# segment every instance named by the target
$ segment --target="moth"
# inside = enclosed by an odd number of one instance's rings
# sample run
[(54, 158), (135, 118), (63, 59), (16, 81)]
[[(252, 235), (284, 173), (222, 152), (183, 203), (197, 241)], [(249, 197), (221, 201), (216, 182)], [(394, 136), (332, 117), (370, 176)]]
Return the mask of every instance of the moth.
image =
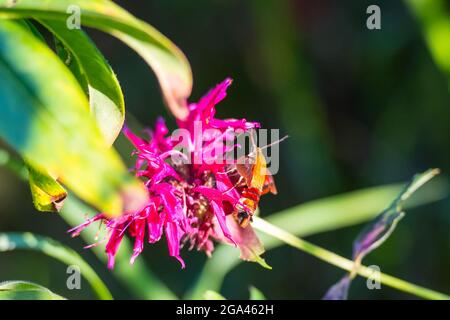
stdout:
[[(244, 161), (239, 161), (235, 165), (234, 169), (238, 176), (238, 180), (234, 187), (241, 191), (241, 196), (236, 206), (235, 216), (240, 226), (245, 227), (251, 222), (259, 203), (261, 196), (268, 193), (277, 194), (277, 189), (273, 177), (267, 167), (267, 162), (262, 150), (274, 144), (268, 145), (262, 148), (256, 146), (252, 138), (253, 150), (249, 155), (245, 156)], [(278, 143), (287, 138), (287, 136), (275, 142)]]

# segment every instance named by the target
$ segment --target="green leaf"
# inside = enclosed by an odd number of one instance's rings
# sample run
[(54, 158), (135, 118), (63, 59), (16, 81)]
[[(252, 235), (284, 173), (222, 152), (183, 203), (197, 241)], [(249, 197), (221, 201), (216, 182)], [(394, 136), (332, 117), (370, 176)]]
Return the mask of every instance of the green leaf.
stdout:
[(64, 201), (67, 197), (67, 193), (65, 189), (52, 177), (48, 173), (42, 169), (37, 169), (37, 167), (32, 165), (28, 164), (29, 179), (29, 183), (31, 191), (33, 202), (36, 209), (40, 211), (49, 212), (57, 212), (62, 208)]
[(56, 241), (49, 238), (37, 235), (28, 232), (26, 233), (0, 233), (0, 252), (6, 252), (20, 249), (25, 250), (31, 250), (41, 252), (62, 262), (68, 265), (75, 265), (79, 267), (82, 275), (90, 284), (92, 288), (100, 299), (112, 299), (112, 296), (107, 287), (91, 267), (82, 259), (80, 255), (73, 250), (60, 244)]
[(17, 20), (17, 22), (21, 24), (28, 30), (38, 39), (44, 43), (46, 43), (46, 41), (44, 37), (31, 21), (27, 20)]
[(266, 300), (266, 298), (265, 296), (260, 290), (253, 286), (252, 285), (249, 289), (250, 295), (250, 300)]
[[(16, 23), (8, 20), (0, 20), (0, 99), (2, 107), (0, 111), (0, 136), (20, 153), (26, 161), (45, 169), (54, 177), (59, 177), (60, 181), (66, 185), (84, 200), (92, 204), (105, 213), (113, 215), (119, 214), (136, 206), (141, 206), (146, 197), (146, 190), (140, 182), (129, 174), (127, 169), (116, 152), (108, 147), (89, 111), (88, 101), (74, 77), (54, 53), (39, 40)], [(33, 63), (24, 63), (24, 61), (33, 61)]]
[(178, 118), (183, 118), (187, 116), (186, 100), (190, 95), (192, 87), (192, 76), (189, 64), (182, 52), (168, 39), (158, 31), (148, 24), (136, 18), (111, 1), (105, 0), (55, 0), (51, 1), (33, 0), (22, 0), (13, 4), (8, 0), (0, 0), (0, 14), (9, 17), (22, 17), (50, 20), (59, 20), (65, 22), (69, 16), (67, 8), (77, 6), (81, 9), (81, 23), (86, 26), (96, 28), (111, 34), (124, 42), (136, 51), (150, 66), (154, 71), (159, 81), (163, 93), (164, 99), (172, 113)]
[[(105, 139), (109, 145), (113, 144), (123, 125), (125, 114), (123, 94), (115, 74), (101, 53), (85, 33), (81, 30), (69, 30), (65, 23), (57, 21), (39, 21), (54, 34), (57, 53), (76, 77), (80, 84), (85, 89), (85, 93), (89, 96), (90, 108)], [(64, 188), (44, 169), (39, 169), (28, 164), (30, 177), (29, 182), (35, 208), (40, 211), (59, 211), (67, 194)], [(23, 24), (40, 40), (45, 43), (43, 36), (29, 20), (22, 20)]]
[(5, 167), (12, 172), (22, 179), (27, 181), (28, 177), (28, 170), (25, 164), (23, 163), (22, 159), (18, 159), (17, 156), (13, 156), (7, 151), (3, 149), (0, 149), (0, 166), (4, 166)]
[(23, 281), (6, 281), (0, 283), (0, 300), (64, 300), (66, 299), (54, 293), (48, 289), (35, 283)]
[(432, 57), (439, 68), (447, 75), (449, 88), (450, 90), (450, 13), (448, 9), (448, 2), (444, 0), (406, 0), (413, 13), (417, 18), (420, 24), (424, 36)]
[[(64, 201), (67, 196), (67, 192), (57, 181), (57, 179), (53, 178), (46, 170), (41, 168), (39, 169), (34, 165), (27, 163), (28, 174), (27, 175), (34, 205), (37, 210), (45, 212), (58, 212), (63, 205)], [(30, 32), (39, 40), (46, 45), (46, 41), (42, 34), (37, 29), (31, 21), (25, 20), (17, 20), (17, 23), (21, 24), (24, 28)]]
[(104, 57), (84, 31), (76, 29), (69, 30), (64, 22), (53, 20), (37, 20), (56, 36), (56, 46), (57, 52), (61, 59), (72, 71), (85, 91), (89, 98), (91, 112), (94, 116), (100, 129), (108, 144), (112, 145), (120, 132), (124, 122), (125, 114), (125, 108), (123, 94), (118, 81), (112, 69)]
[(220, 293), (210, 290), (209, 290), (205, 292), (203, 297), (205, 301), (206, 300), (225, 300), (227, 299), (220, 294)]

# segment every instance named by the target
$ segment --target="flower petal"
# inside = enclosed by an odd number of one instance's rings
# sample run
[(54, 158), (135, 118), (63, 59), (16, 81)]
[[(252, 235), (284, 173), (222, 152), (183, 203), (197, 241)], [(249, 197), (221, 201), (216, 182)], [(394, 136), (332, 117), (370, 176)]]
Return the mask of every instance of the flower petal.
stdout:
[(108, 258), (108, 266), (109, 270), (114, 268), (115, 259), (115, 255), (116, 255), (120, 245), (122, 239), (125, 233), (121, 231), (123, 230), (122, 229), (117, 227), (118, 228), (113, 228), (108, 242), (106, 245), (106, 251)]
[(175, 257), (180, 263), (183, 270), (185, 266), (184, 260), (180, 257), (180, 251), (179, 236), (177, 227), (176, 223), (172, 222), (168, 222), (166, 225), (165, 230), (166, 237), (170, 256), (171, 256)]
[(144, 247), (144, 241), (146, 220), (143, 218), (137, 218), (133, 223), (132, 227), (133, 233), (132, 231), (132, 236), (135, 237), (135, 241), (132, 255), (130, 261), (131, 264), (134, 264), (135, 259), (139, 256), (142, 251)]
[(237, 244), (233, 238), (227, 226), (227, 216), (226, 216), (222, 206), (217, 203), (217, 201), (212, 200), (210, 203), (216, 218), (220, 226), (221, 231), (226, 239), (230, 242), (235, 245), (237, 245)]

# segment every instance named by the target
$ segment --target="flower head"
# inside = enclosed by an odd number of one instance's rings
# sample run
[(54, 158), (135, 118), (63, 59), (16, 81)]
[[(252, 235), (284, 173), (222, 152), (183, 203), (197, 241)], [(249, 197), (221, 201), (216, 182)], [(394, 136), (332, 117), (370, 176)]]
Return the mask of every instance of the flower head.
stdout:
[[(126, 233), (134, 240), (134, 248), (130, 263), (133, 263), (143, 249), (146, 235), (148, 243), (155, 243), (165, 236), (170, 256), (175, 257), (184, 269), (185, 264), (180, 255), (180, 248), (186, 244), (192, 249), (202, 250), (210, 256), (214, 249), (214, 240), (237, 245), (241, 250), (241, 258), (248, 260), (258, 260), (264, 249), (250, 226), (242, 229), (236, 221), (235, 214), (242, 195), (242, 188), (236, 188), (236, 181), (230, 173), (230, 167), (223, 159), (225, 154), (235, 148), (233, 130), (239, 129), (244, 132), (260, 127), (259, 123), (249, 122), (244, 119), (219, 119), (215, 117), (216, 105), (225, 98), (227, 89), (232, 83), (231, 79), (226, 79), (210, 91), (196, 103), (190, 104), (188, 118), (177, 121), (180, 130), (187, 133), (187, 138), (180, 142), (170, 135), (162, 117), (158, 119), (153, 130), (149, 130), (147, 140), (139, 137), (126, 127), (122, 131), (135, 148), (136, 163), (134, 169), (135, 175), (144, 181), (149, 193), (147, 205), (139, 211), (125, 214), (116, 218), (108, 218), (102, 212), (70, 231), (74, 237), (95, 221), (103, 221), (108, 231), (108, 240), (106, 246), (106, 252), (108, 256), (108, 267), (113, 269), (114, 259), (122, 239)], [(195, 161), (177, 161), (189, 158)], [(179, 146), (186, 151), (181, 152)]]

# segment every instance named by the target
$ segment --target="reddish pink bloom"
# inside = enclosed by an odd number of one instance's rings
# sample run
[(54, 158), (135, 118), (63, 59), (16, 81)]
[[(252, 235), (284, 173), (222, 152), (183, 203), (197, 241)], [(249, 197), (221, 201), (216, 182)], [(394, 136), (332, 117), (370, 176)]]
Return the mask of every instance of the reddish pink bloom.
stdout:
[[(187, 243), (190, 249), (196, 248), (210, 255), (214, 249), (213, 239), (236, 245), (241, 249), (241, 258), (254, 261), (263, 252), (263, 248), (250, 226), (244, 229), (237, 224), (233, 215), (240, 198), (240, 194), (227, 174), (227, 164), (215, 161), (231, 148), (223, 143), (235, 138), (229, 134), (231, 129), (240, 129), (244, 131), (260, 127), (257, 122), (249, 122), (244, 119), (229, 119), (223, 120), (215, 118), (215, 105), (225, 98), (227, 89), (231, 83), (231, 79), (226, 79), (209, 92), (196, 103), (190, 103), (188, 119), (178, 121), (179, 128), (187, 130), (190, 134), (190, 140), (182, 144), (191, 157), (200, 159), (200, 163), (175, 163), (170, 156), (181, 153), (175, 149), (177, 141), (170, 138), (168, 129), (161, 118), (157, 120), (154, 130), (148, 132), (149, 138), (143, 139), (135, 135), (126, 126), (122, 131), (136, 149), (134, 153), (137, 158), (134, 170), (136, 175), (144, 181), (149, 192), (148, 205), (139, 212), (126, 214), (109, 220), (104, 214), (99, 214), (70, 231), (74, 237), (95, 221), (101, 220), (107, 226), (109, 239), (106, 245), (106, 252), (108, 256), (108, 267), (113, 268), (115, 255), (126, 232), (135, 240), (131, 264), (144, 248), (146, 231), (148, 243), (155, 243), (165, 236), (170, 256), (174, 257), (185, 267), (184, 262), (180, 255), (180, 248)], [(200, 141), (196, 132), (200, 124), (202, 136)]]

